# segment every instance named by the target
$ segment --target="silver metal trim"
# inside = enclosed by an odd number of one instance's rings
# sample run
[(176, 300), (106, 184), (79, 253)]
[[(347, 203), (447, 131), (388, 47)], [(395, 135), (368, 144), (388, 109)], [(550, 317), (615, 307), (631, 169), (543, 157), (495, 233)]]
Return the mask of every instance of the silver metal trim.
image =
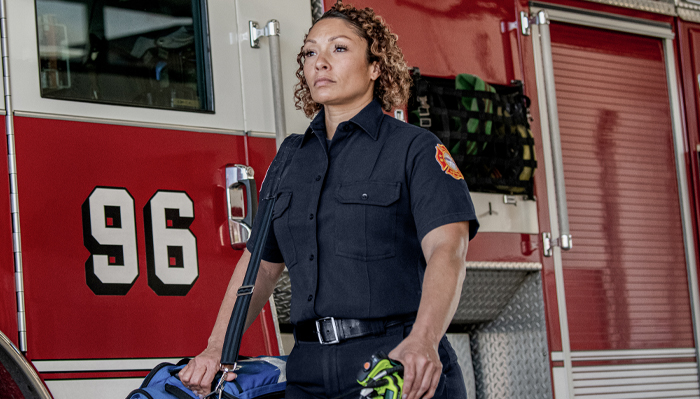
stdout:
[[(552, 56), (551, 42), (548, 19), (548, 15), (546, 11), (542, 10), (537, 12), (539, 23), (540, 42), (542, 51), (543, 81), (544, 81), (547, 112), (548, 117), (550, 142), (552, 158), (553, 176), (555, 188), (556, 204), (560, 237), (570, 236), (568, 209), (566, 197), (565, 180), (558, 114)], [(562, 250), (567, 250), (571, 249), (571, 240), (567, 240), (568, 246), (563, 246), (563, 240), (559, 244)]]
[(542, 232), (543, 250), (543, 254), (545, 257), (549, 257), (553, 256), (553, 246), (554, 246), (551, 239), (551, 233), (545, 232), (543, 234)]
[(660, 14), (674, 16), (676, 15), (676, 10), (673, 3), (673, 0), (669, 1), (649, 0), (585, 0), (587, 1), (602, 4), (620, 7), (645, 11)]
[(547, 24), (549, 22), (545, 19), (539, 19), (543, 15), (538, 14), (540, 13), (529, 16), (525, 11), (520, 11), (521, 32), (522, 36), (529, 36), (531, 33), (531, 25)]
[(687, 8), (678, 6), (677, 10), (678, 16), (681, 19), (686, 21), (700, 23), (700, 10), (693, 8)]
[[(325, 317), (315, 321), (317, 331), (317, 335), (319, 339), (320, 344), (325, 345), (336, 344), (340, 342), (337, 330), (337, 326), (334, 317)], [(336, 339), (329, 341), (324, 341), (321, 331), (320, 323), (325, 321), (330, 321), (333, 327), (334, 334)]]
[(70, 121), (126, 126), (173, 130), (234, 135), (245, 135), (244, 130), (226, 129), (212, 128), (174, 124), (121, 120), (117, 119), (68, 115), (27, 111), (14, 111), (13, 115), (19, 117), (26, 117), (42, 119), (46, 119)]
[(547, 6), (541, 3), (533, 3), (531, 11), (534, 13), (546, 10), (549, 20), (572, 24), (628, 33), (661, 38), (674, 38), (674, 34), (669, 24), (655, 22), (639, 18), (621, 17), (617, 15), (606, 13), (560, 6)]
[(255, 21), (250, 20), (249, 23), (249, 38), (250, 42), (249, 43), (251, 48), (259, 48), (259, 38), (265, 36), (264, 29), (259, 28), (259, 24)]
[(674, 46), (672, 38), (663, 40), (665, 61), (667, 73), (667, 83), (669, 94), (672, 122), (673, 136), (680, 206), (686, 262), (691, 303), (691, 309), (693, 322), (694, 340), (696, 344), (696, 356), (700, 356), (700, 325), (700, 296), (695, 256), (695, 248), (688, 187), (685, 162), (686, 154), (690, 152), (686, 147), (681, 116), (681, 106), (676, 71)]
[(52, 397), (45, 385), (43, 384), (41, 379), (34, 370), (32, 366), (28, 361), (5, 335), (0, 331), (0, 350), (10, 356), (14, 361), (16, 365), (31, 385), (29, 388), (36, 393), (36, 397), (51, 399)]
[[(560, 249), (552, 250), (556, 291), (557, 293), (557, 308), (558, 312), (564, 369), (566, 376), (568, 397), (573, 399), (573, 380), (571, 354), (564, 280), (563, 275), (563, 268)], [(551, 235), (559, 236), (558, 214), (556, 206), (555, 185), (553, 175), (552, 159), (551, 148), (549, 123), (541, 123), (542, 148), (543, 148), (545, 174), (546, 178), (548, 208), (549, 214)], [(536, 76), (536, 82), (540, 116), (539, 121), (549, 121), (547, 106), (542, 106), (547, 103), (545, 96), (543, 63), (542, 58), (542, 51), (539, 38), (540, 31), (539, 26), (533, 26), (532, 40), (534, 61)]]
[(273, 132), (252, 131), (248, 131), (247, 134), (250, 137), (268, 138), (272, 138), (272, 139), (276, 138), (276, 134)]
[(311, 8), (312, 20), (315, 21), (321, 17), (323, 15), (324, 11), (324, 7), (323, 0), (311, 0), (310, 5), (311, 3)]
[[(244, 249), (251, 234), (254, 215), (257, 203), (250, 203), (257, 200), (257, 196), (252, 193), (247, 192), (248, 188), (255, 190), (254, 184), (249, 184), (254, 178), (254, 172), (252, 168), (246, 165), (237, 164), (225, 167), (226, 193), (226, 208), (229, 230), (229, 237), (231, 246), (235, 249)], [(243, 210), (244, 214), (240, 216), (235, 216), (231, 213), (234, 206)], [(245, 191), (246, 195), (242, 196)], [(241, 197), (237, 196), (241, 193)]]
[(278, 350), (281, 357), (282, 356), (286, 355), (286, 354), (282, 340), (281, 333), (279, 326), (278, 316), (277, 312), (276, 303), (274, 298), (274, 294), (270, 294), (269, 301), (273, 322), (278, 346)]
[(285, 110), (284, 105), (284, 97), (282, 73), (282, 67), (279, 28), (279, 22), (275, 20), (270, 20), (268, 24), (270, 52), (271, 70), (273, 98), (275, 121), (276, 143), (278, 150), (287, 135)]
[(14, 134), (14, 124), (10, 81), (9, 58), (9, 49), (7, 33), (7, 16), (5, 0), (0, 0), (0, 33), (4, 88), (4, 102), (6, 114), (5, 121), (8, 167), (10, 186), (10, 199), (12, 222), (12, 237), (14, 260), (18, 331), (18, 342), (20, 351), (27, 352), (26, 317), (24, 299), (23, 271), (21, 251), (21, 246), (19, 208), (17, 188), (16, 157)]
[(466, 269), (491, 270), (508, 270), (531, 271), (536, 271), (542, 269), (542, 264), (538, 262), (497, 262), (475, 261), (466, 261)]

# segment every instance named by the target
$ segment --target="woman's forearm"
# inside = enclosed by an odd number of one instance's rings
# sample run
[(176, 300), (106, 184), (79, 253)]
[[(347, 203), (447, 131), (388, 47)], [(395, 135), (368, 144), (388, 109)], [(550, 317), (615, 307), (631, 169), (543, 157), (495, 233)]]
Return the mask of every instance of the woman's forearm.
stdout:
[[(230, 317), (236, 301), (238, 288), (242, 285), (251, 256), (250, 252), (246, 249), (238, 262), (230, 280), (218, 313), (216, 321), (208, 342), (208, 348), (220, 350), (223, 348), (223, 344)], [(262, 261), (258, 274), (249, 309), (246, 320), (245, 330), (249, 327), (255, 319), (269, 298), (283, 269), (283, 264), (278, 264)]]
[(430, 232), (424, 239), (422, 244), (427, 263), (422, 289), (422, 294), (416, 321), (411, 334), (426, 339), (436, 345), (445, 333), (454, 315), (459, 302), (462, 286), (466, 273), (466, 257), (469, 240), (469, 222), (462, 222), (442, 226)]
[(452, 251), (442, 250), (438, 247), (428, 263), (424, 277), (421, 300), (416, 320), (411, 333), (424, 337), (437, 345), (447, 329), (458, 306), (462, 285), (466, 274), (465, 265), (465, 260)]

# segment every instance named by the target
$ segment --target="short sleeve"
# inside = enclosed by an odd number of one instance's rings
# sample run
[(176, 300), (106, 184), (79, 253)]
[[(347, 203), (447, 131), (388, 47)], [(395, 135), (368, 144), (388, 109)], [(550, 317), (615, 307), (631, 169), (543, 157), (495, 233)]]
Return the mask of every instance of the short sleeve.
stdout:
[[(276, 181), (281, 178), (280, 174), (282, 173), (286, 159), (282, 159), (285, 151), (290, 151), (289, 158), (293, 155), (294, 148), (298, 143), (299, 135), (291, 135), (286, 138), (277, 154), (270, 165), (265, 175), (259, 195), (260, 200), (257, 214), (255, 216), (250, 236), (246, 244), (247, 249), (252, 253), (257, 241), (258, 237), (262, 229), (262, 219), (267, 207), (268, 201), (262, 200), (276, 194), (272, 192), (277, 186)], [(277, 242), (273, 226), (271, 226), (265, 244), (262, 254), (262, 259), (269, 262), (276, 263), (283, 263), (284, 261)]]
[(470, 240), (475, 236), (479, 226), (467, 185), (462, 175), (447, 149), (435, 135), (425, 130), (421, 131), (410, 145), (407, 156), (407, 172), (409, 189), (411, 201), (411, 208), (415, 222), (419, 240), (420, 241), (433, 229), (447, 224), (464, 221), (469, 221), (470, 230), (469, 235)]

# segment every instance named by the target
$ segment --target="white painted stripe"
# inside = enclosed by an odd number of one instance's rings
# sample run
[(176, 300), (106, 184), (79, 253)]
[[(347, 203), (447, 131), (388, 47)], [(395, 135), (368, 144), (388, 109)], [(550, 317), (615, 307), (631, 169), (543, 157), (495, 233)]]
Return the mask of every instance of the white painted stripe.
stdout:
[[(696, 354), (695, 348), (672, 348), (668, 349), (629, 350), (592, 351), (571, 351), (572, 361), (609, 360), (643, 359), (676, 358), (695, 358)], [(551, 357), (552, 361), (564, 361), (563, 351), (551, 352)]]
[(579, 398), (589, 397), (597, 399), (656, 399), (679, 398), (696, 398), (700, 396), (700, 390), (695, 389), (693, 390), (677, 390), (665, 391), (643, 392), (622, 393), (604, 394), (595, 394), (590, 396), (586, 395), (577, 394), (578, 399)]
[(603, 371), (607, 372), (616, 371), (641, 370), (658, 369), (674, 369), (697, 368), (697, 363), (693, 362), (685, 362), (681, 363), (670, 363), (648, 364), (619, 365), (603, 366), (588, 366), (576, 367), (576, 372), (588, 372)]
[(48, 380), (46, 383), (54, 399), (93, 399), (97, 398), (104, 399), (124, 399), (133, 390), (139, 387), (143, 379), (141, 378), (125, 378), (121, 379), (94, 379), (72, 380)]
[(583, 381), (591, 379), (595, 380), (612, 379), (625, 378), (632, 377), (637, 378), (656, 377), (665, 376), (665, 378), (669, 378), (671, 376), (686, 376), (688, 375), (695, 376), (698, 370), (691, 367), (687, 368), (675, 369), (654, 369), (635, 371), (634, 370), (618, 371), (582, 372), (574, 371), (574, 378), (577, 380)]
[(36, 360), (32, 362), (37, 371), (42, 372), (61, 372), (65, 373), (72, 372), (117, 371), (132, 371), (149, 370), (163, 362), (177, 363), (181, 358), (136, 358), (132, 359), (97, 359), (75, 360)]
[(671, 376), (666, 375), (662, 377), (655, 375), (655, 378), (636, 376), (629, 378), (623, 378), (610, 376), (607, 378), (600, 378), (592, 380), (577, 380), (575, 375), (574, 388), (597, 387), (622, 386), (634, 386), (634, 389), (629, 390), (636, 390), (644, 384), (678, 383), (693, 383), (697, 384), (698, 379), (697, 375)]
[(648, 358), (654, 358), (667, 357), (671, 358), (684, 357), (695, 357), (695, 348), (672, 348), (670, 349), (659, 349), (637, 350), (623, 350), (601, 351), (572, 351), (572, 360), (588, 360), (592, 358), (608, 358), (612, 360), (620, 358), (637, 358), (641, 359)]
[[(70, 121), (123, 126), (141, 127), (148, 128), (198, 132), (213, 133), (232, 135), (243, 135), (246, 133), (242, 130), (226, 129), (186, 125), (182, 124), (174, 124), (155, 122), (148, 122), (120, 119), (94, 117), (60, 114), (26, 111), (15, 111), (14, 115), (20, 117), (24, 117)], [(255, 137), (275, 137), (273, 133), (255, 132)]]
[(574, 386), (574, 393), (577, 398), (620, 399), (668, 398), (693, 397), (700, 397), (700, 385), (698, 379), (697, 363), (691, 362), (683, 363), (647, 364), (573, 367)]
[(553, 381), (554, 391), (554, 397), (558, 399), (569, 399), (568, 379), (566, 371), (563, 367), (553, 367), (552, 370)]
[(697, 390), (699, 386), (697, 382), (693, 383), (673, 384), (652, 384), (628, 386), (608, 387), (574, 388), (575, 395), (609, 394), (614, 393), (629, 393), (652, 392), (678, 390)]

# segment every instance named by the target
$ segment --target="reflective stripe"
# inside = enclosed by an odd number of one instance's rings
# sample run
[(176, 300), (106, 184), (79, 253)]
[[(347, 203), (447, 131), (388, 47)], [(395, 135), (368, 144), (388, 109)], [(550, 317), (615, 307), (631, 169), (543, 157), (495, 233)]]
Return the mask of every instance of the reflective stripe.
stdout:
[(137, 371), (150, 370), (160, 363), (164, 362), (177, 363), (181, 358), (139, 358), (135, 359), (93, 359), (77, 360), (73, 359), (69, 360), (35, 360), (31, 362), (40, 373), (59, 372), (65, 373), (72, 372), (116, 371)]

